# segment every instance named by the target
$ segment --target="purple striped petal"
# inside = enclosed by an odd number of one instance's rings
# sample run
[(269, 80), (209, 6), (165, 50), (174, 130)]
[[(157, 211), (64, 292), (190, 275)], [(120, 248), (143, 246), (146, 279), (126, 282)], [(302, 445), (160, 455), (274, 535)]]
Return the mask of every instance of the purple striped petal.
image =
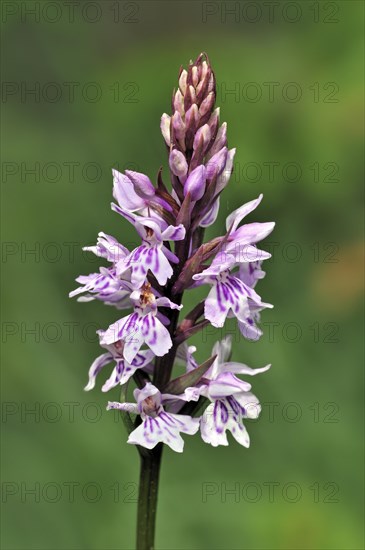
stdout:
[(167, 445), (176, 452), (183, 452), (184, 442), (181, 436), (180, 432), (192, 435), (198, 431), (199, 427), (199, 419), (184, 415), (174, 414), (163, 411), (155, 417), (146, 416), (141, 425), (136, 428), (130, 435), (127, 443), (140, 445), (146, 448), (151, 449), (161, 442)]
[(89, 376), (88, 384), (84, 387), (85, 391), (89, 391), (95, 387), (95, 383), (96, 377), (102, 368), (113, 360), (112, 354), (108, 352), (103, 354), (94, 360), (89, 370), (88, 376)]
[(242, 423), (242, 410), (239, 404), (232, 398), (224, 398), (210, 404), (205, 411), (201, 419), (201, 432), (202, 438), (205, 442), (210, 444), (215, 447), (220, 445), (227, 446), (228, 442), (227, 438), (226, 431), (229, 430), (238, 443), (248, 448), (250, 443), (249, 436), (246, 429)]

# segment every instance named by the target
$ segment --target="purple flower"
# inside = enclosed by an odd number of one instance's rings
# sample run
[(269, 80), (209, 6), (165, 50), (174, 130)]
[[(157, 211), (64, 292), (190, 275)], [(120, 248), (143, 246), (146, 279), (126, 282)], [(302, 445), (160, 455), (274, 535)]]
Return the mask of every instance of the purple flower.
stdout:
[(178, 241), (184, 239), (185, 235), (185, 229), (183, 225), (174, 226), (170, 225), (163, 221), (146, 217), (141, 217), (113, 204), (112, 208), (132, 223), (142, 239), (142, 244), (133, 250), (129, 255), (122, 259), (117, 264), (117, 271), (118, 275), (122, 275), (127, 271), (131, 270), (131, 282), (137, 288), (141, 287), (145, 280), (149, 270), (155, 276), (159, 284), (164, 286), (174, 272), (169, 262), (178, 263), (179, 259), (164, 245), (164, 241)]
[(108, 403), (107, 410), (116, 409), (141, 415), (142, 422), (135, 430), (131, 432), (128, 439), (128, 443), (133, 444), (140, 445), (148, 449), (152, 449), (160, 442), (164, 443), (177, 452), (183, 452), (184, 442), (180, 433), (185, 433), (191, 435), (195, 434), (199, 429), (199, 419), (184, 415), (167, 412), (163, 406), (163, 397), (157, 388), (148, 382), (142, 390), (136, 389), (133, 394), (138, 404), (111, 402)]
[(91, 246), (83, 247), (83, 250), (93, 252), (96, 256), (101, 257), (107, 259), (107, 261), (115, 263), (122, 259), (126, 257), (129, 253), (128, 249), (122, 245), (113, 237), (102, 232), (99, 232), (96, 246)]
[[(240, 374), (252, 376), (266, 371), (270, 368), (270, 364), (260, 369), (253, 369), (241, 363), (229, 361), (231, 349), (231, 338), (225, 338), (221, 342), (217, 342), (213, 348), (212, 355), (217, 355), (216, 359), (199, 384), (199, 390), (201, 395), (209, 399), (210, 403), (202, 415), (200, 424), (202, 439), (213, 446), (228, 445), (226, 431), (230, 431), (237, 442), (248, 448), (250, 443), (248, 432), (242, 422), (243, 419), (255, 419), (259, 416), (261, 409), (258, 399), (250, 392), (251, 388), (250, 384), (238, 378), (235, 374)], [(188, 348), (187, 358), (188, 370), (193, 369), (196, 364), (192, 354), (195, 348)]]
[(151, 349), (156, 356), (162, 356), (166, 354), (172, 345), (170, 334), (162, 322), (166, 318), (159, 319), (158, 306), (181, 310), (182, 306), (172, 302), (166, 297), (156, 297), (152, 291), (150, 283), (145, 283), (140, 290), (136, 290), (129, 296), (134, 305), (134, 312), (110, 325), (101, 338), (101, 345), (108, 345), (113, 344), (119, 341), (123, 342), (123, 357), (131, 364), (144, 342)]
[(272, 305), (262, 302), (260, 297), (255, 291), (227, 269), (216, 266), (209, 268), (202, 273), (194, 276), (194, 280), (199, 280), (213, 285), (205, 301), (205, 307), (204, 311), (205, 317), (214, 327), (223, 327), (227, 316), (231, 317), (235, 316), (239, 321), (241, 331), (245, 337), (250, 338), (252, 332), (244, 330), (247, 323), (250, 327), (254, 325), (254, 317), (250, 309), (258, 308), (262, 309), (266, 307), (272, 307)]
[(131, 307), (130, 296), (131, 288), (127, 281), (122, 280), (117, 276), (115, 267), (106, 268), (101, 266), (99, 273), (94, 273), (87, 275), (81, 275), (75, 280), (82, 285), (73, 291), (69, 293), (69, 297), (73, 297), (86, 292), (87, 294), (78, 298), (78, 301), (86, 302), (91, 301), (96, 299), (101, 301), (108, 305), (112, 305), (119, 309), (125, 309)]
[[(262, 335), (255, 323), (259, 318), (257, 313), (265, 307), (272, 307), (272, 305), (263, 302), (253, 288), (263, 272), (256, 270), (256, 276), (248, 275), (256, 269), (249, 267), (252, 261), (256, 267), (262, 260), (270, 258), (270, 254), (264, 251), (258, 250), (253, 244), (265, 237), (273, 228), (273, 224), (250, 224), (237, 228), (242, 219), (261, 202), (262, 194), (259, 198), (244, 205), (228, 216), (226, 223), (227, 230), (231, 230), (225, 250), (218, 253), (209, 267), (200, 273), (194, 275), (193, 279), (200, 284), (211, 284), (212, 288), (205, 301), (205, 307), (204, 311), (205, 317), (214, 327), (222, 327), (227, 317), (235, 316), (238, 320), (241, 333), (248, 339), (256, 339)], [(238, 273), (232, 272), (237, 264), (246, 265)]]
[(170, 205), (164, 200), (156, 194), (156, 190), (148, 176), (138, 172), (127, 170), (124, 175), (113, 168), (113, 196), (122, 208), (130, 212), (135, 212), (137, 211), (143, 215), (151, 216), (151, 211), (154, 215), (154, 208), (162, 206), (169, 211), (171, 211)]
[[(115, 362), (115, 366), (109, 378), (102, 387), (102, 391), (106, 392), (116, 386), (125, 384), (133, 375), (137, 369), (146, 369), (151, 363), (154, 357), (154, 353), (150, 350), (140, 350), (130, 364), (123, 356), (123, 350), (124, 344), (122, 340), (109, 345), (101, 345), (108, 351), (95, 359), (89, 370), (89, 380), (85, 390), (88, 391), (94, 388), (97, 375), (104, 367), (112, 362)], [(103, 337), (105, 331), (98, 331), (100, 341)]]

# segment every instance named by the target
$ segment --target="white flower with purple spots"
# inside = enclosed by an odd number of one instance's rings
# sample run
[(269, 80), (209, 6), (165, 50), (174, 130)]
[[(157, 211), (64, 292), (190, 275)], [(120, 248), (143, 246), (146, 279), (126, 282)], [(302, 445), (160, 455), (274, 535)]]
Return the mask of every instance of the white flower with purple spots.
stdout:
[(246, 337), (250, 339), (256, 339), (260, 331), (256, 328), (255, 321), (256, 317), (255, 312), (265, 308), (269, 308), (273, 306), (263, 302), (255, 290), (238, 277), (239, 273), (232, 273), (230, 267), (235, 260), (231, 259), (225, 260), (222, 258), (221, 262), (217, 261), (201, 273), (194, 276), (194, 279), (202, 283), (212, 284), (212, 287), (205, 301), (204, 312), (205, 318), (215, 327), (223, 327), (226, 318), (235, 316), (238, 319), (241, 332)]
[[(258, 399), (250, 392), (251, 388), (250, 384), (238, 378), (235, 374), (240, 374), (252, 376), (266, 371), (270, 368), (270, 364), (260, 369), (253, 369), (241, 363), (228, 361), (231, 351), (231, 338), (225, 338), (220, 342), (216, 342), (211, 355), (217, 355), (216, 359), (199, 384), (199, 390), (201, 395), (209, 399), (210, 403), (201, 418), (201, 431), (202, 439), (213, 446), (228, 445), (226, 430), (231, 432), (236, 441), (245, 447), (249, 447), (250, 440), (246, 428), (242, 423), (243, 419), (255, 419), (259, 416), (261, 409)], [(188, 348), (187, 359), (188, 370), (195, 367), (195, 361), (192, 355), (194, 348)]]
[(118, 242), (115, 238), (102, 232), (99, 232), (96, 246), (91, 246), (83, 247), (83, 250), (93, 252), (96, 256), (104, 258), (111, 262), (115, 263), (124, 258), (129, 254), (129, 250)]
[(86, 302), (94, 300), (99, 300), (108, 305), (112, 305), (119, 309), (125, 309), (131, 307), (130, 297), (131, 287), (128, 282), (120, 279), (117, 275), (114, 267), (105, 268), (101, 267), (98, 273), (94, 273), (77, 277), (76, 281), (82, 285), (68, 294), (72, 297), (85, 293), (87, 294), (78, 298), (78, 301)]
[[(123, 356), (123, 341), (118, 341), (109, 345), (102, 345), (108, 351), (96, 358), (89, 370), (89, 379), (85, 390), (88, 391), (95, 387), (96, 377), (103, 368), (113, 362), (115, 362), (115, 366), (110, 376), (102, 387), (102, 391), (106, 392), (118, 385), (123, 385), (133, 376), (137, 369), (147, 369), (150, 365), (155, 356), (151, 350), (140, 350), (130, 364)], [(98, 331), (100, 341), (105, 331)]]
[[(258, 339), (262, 333), (255, 323), (259, 318), (258, 312), (265, 308), (272, 308), (271, 304), (262, 302), (261, 298), (253, 289), (252, 281), (256, 284), (257, 280), (263, 276), (263, 272), (258, 267), (262, 260), (270, 258), (270, 254), (256, 248), (255, 243), (267, 236), (273, 230), (274, 224), (248, 224), (237, 228), (242, 219), (255, 208), (262, 201), (262, 194), (259, 198), (244, 205), (228, 216), (226, 223), (227, 230), (231, 231), (224, 251), (219, 252), (207, 269), (193, 276), (194, 280), (201, 284), (211, 284), (212, 288), (205, 301), (205, 307), (204, 311), (205, 317), (214, 327), (223, 327), (227, 317), (236, 317), (242, 334), (249, 339)], [(231, 272), (237, 264), (243, 265), (239, 273)], [(252, 262), (254, 267), (249, 267)]]
[(131, 271), (131, 280), (133, 285), (138, 288), (143, 284), (149, 271), (154, 275), (161, 286), (164, 286), (171, 277), (174, 272), (169, 262), (178, 263), (179, 259), (163, 243), (167, 241), (179, 241), (184, 239), (185, 235), (185, 229), (183, 225), (174, 226), (168, 225), (165, 221), (145, 217), (143, 218), (113, 204), (112, 208), (133, 224), (142, 239), (142, 244), (133, 250), (129, 255), (122, 259), (117, 264), (117, 272), (120, 276), (127, 272)]
[(134, 312), (110, 325), (102, 336), (101, 341), (101, 345), (109, 345), (119, 341), (123, 342), (123, 357), (131, 364), (144, 343), (151, 349), (156, 356), (162, 356), (166, 354), (172, 346), (172, 341), (169, 332), (163, 324), (167, 319), (158, 312), (158, 307), (167, 307), (171, 309), (181, 309), (183, 305), (178, 305), (172, 302), (166, 297), (156, 297), (152, 291), (150, 283), (145, 283), (140, 290), (136, 290), (129, 296), (134, 305)]
[(159, 443), (164, 443), (177, 452), (183, 452), (184, 441), (180, 434), (183, 433), (191, 435), (195, 434), (199, 429), (200, 420), (186, 415), (171, 413), (165, 410), (163, 406), (164, 397), (155, 386), (148, 382), (143, 389), (135, 389), (134, 394), (137, 404), (131, 403), (108, 402), (107, 410), (117, 409), (131, 413), (140, 414), (142, 422), (135, 430), (131, 432), (128, 439), (128, 443), (142, 446), (148, 449), (152, 449)]

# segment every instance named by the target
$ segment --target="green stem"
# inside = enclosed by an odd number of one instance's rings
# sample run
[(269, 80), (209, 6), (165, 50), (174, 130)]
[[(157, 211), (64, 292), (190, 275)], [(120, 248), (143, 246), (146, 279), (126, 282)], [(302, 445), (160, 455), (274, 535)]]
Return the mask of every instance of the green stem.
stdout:
[(154, 541), (156, 517), (158, 488), (160, 466), (162, 453), (163, 445), (159, 443), (151, 452), (140, 454), (140, 478), (138, 504), (137, 525), (137, 541), (136, 550), (154, 550)]

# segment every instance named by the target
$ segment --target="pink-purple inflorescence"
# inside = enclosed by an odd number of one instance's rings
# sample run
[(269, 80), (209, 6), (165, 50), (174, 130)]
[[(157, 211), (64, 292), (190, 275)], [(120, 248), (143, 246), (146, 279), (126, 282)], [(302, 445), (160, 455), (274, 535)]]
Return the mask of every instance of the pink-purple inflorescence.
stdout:
[[(244, 338), (256, 340), (263, 334), (257, 325), (261, 309), (273, 306), (262, 301), (255, 289), (256, 283), (265, 276), (261, 263), (271, 255), (257, 248), (257, 243), (273, 231), (274, 223), (251, 223), (240, 225), (243, 219), (260, 204), (262, 195), (238, 208), (227, 217), (225, 234), (204, 243), (204, 229), (215, 222), (219, 211), (220, 197), (228, 182), (233, 168), (235, 149), (227, 149), (227, 123), (220, 123), (220, 108), (215, 108), (216, 92), (215, 78), (207, 54), (201, 54), (186, 70), (180, 69), (178, 88), (172, 95), (172, 115), (162, 114), (161, 129), (168, 153), (171, 190), (164, 183), (160, 169), (155, 186), (145, 174), (127, 170), (124, 174), (113, 169), (113, 210), (133, 225), (140, 239), (140, 244), (133, 250), (128, 250), (113, 237), (100, 232), (95, 246), (86, 248), (110, 263), (98, 272), (76, 278), (80, 286), (69, 295), (80, 295), (79, 301), (99, 300), (120, 310), (130, 311), (105, 329), (97, 331), (104, 351), (91, 365), (86, 390), (94, 388), (97, 375), (108, 365), (115, 366), (102, 388), (103, 393), (121, 385), (125, 396), (126, 385), (133, 379), (137, 387), (134, 391), (135, 403), (109, 402), (107, 409), (118, 409), (136, 417), (127, 442), (151, 449), (161, 442), (182, 453), (184, 442), (180, 433), (194, 434), (200, 430), (202, 439), (213, 446), (228, 445), (227, 429), (242, 446), (249, 447), (249, 437), (242, 419), (257, 418), (260, 412), (259, 400), (251, 393), (251, 385), (236, 375), (252, 376), (267, 370), (271, 365), (255, 370), (243, 364), (231, 360), (231, 338), (225, 337), (214, 345), (211, 356), (200, 366), (194, 358), (196, 348), (187, 344), (187, 339), (209, 325), (222, 328), (227, 318), (236, 318), (240, 333)], [(183, 292), (202, 285), (208, 285), (206, 299), (199, 303), (179, 322)], [(172, 371), (175, 364), (183, 362), (185, 373), (173, 379)]]

